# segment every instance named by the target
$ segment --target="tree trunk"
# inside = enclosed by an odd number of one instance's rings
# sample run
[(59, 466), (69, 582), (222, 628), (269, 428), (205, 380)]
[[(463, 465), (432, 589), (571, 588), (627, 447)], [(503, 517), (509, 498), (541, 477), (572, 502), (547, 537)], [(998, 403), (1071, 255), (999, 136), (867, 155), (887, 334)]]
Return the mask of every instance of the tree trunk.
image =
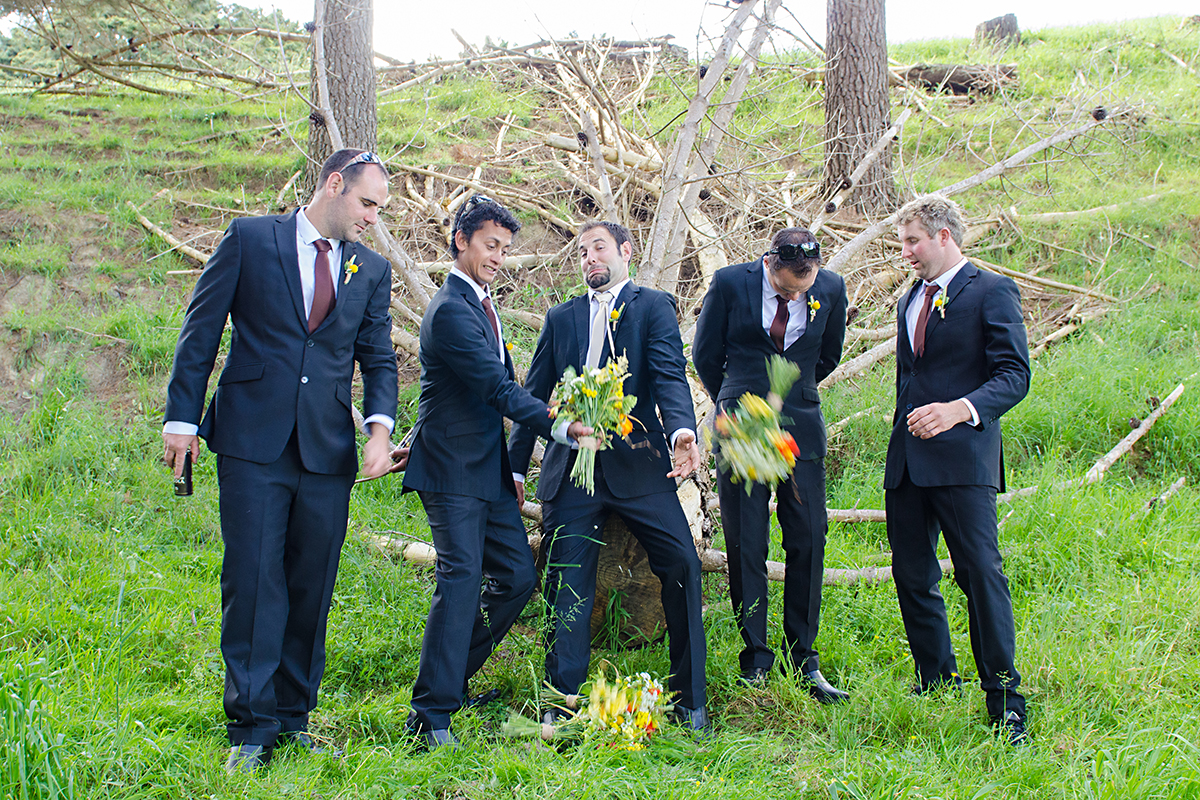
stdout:
[[(322, 38), (329, 93), (329, 102), (346, 146), (375, 151), (377, 141), (376, 80), (372, 31), (373, 17), (372, 0), (329, 0), (317, 4), (317, 9), (324, 7), (323, 32)], [(301, 196), (312, 195), (321, 165), (334, 151), (323, 118), (316, 110), (309, 117), (308, 162)], [(310, 84), (313, 105), (320, 107), (315, 60)]]
[[(828, 199), (841, 189), (855, 168), (890, 125), (884, 0), (828, 0), (825, 85), (825, 159), (822, 196)], [(864, 176), (849, 198), (849, 203), (864, 212), (892, 209), (896, 204), (896, 190), (891, 173), (891, 148), (890, 144)]]

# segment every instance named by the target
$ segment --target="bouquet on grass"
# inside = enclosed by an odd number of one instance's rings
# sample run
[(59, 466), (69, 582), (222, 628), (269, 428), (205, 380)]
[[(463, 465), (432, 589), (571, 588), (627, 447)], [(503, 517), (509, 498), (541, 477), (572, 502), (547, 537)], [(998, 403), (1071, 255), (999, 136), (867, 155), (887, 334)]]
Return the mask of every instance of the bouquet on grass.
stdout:
[(594, 495), (594, 477), (596, 452), (609, 447), (609, 435), (614, 434), (626, 438), (632, 429), (632, 418), (629, 414), (636, 404), (637, 396), (624, 394), (623, 383), (629, 377), (627, 357), (612, 358), (604, 367), (586, 368), (578, 375), (573, 367), (567, 367), (554, 392), (550, 405), (550, 416), (556, 420), (577, 421), (594, 429), (593, 435), (581, 438), (579, 442), (580, 447), (571, 475), (576, 485)]
[(751, 493), (754, 483), (764, 484), (773, 489), (789, 477), (800, 450), (791, 434), (781, 429), (781, 423), (791, 421), (781, 416), (784, 398), (800, 375), (800, 368), (792, 362), (778, 355), (772, 355), (767, 362), (770, 390), (766, 399), (748, 392), (741, 397), (736, 407), (716, 417), (710, 443), (716, 454), (718, 467), (728, 472), (733, 483), (744, 483), (747, 496)]
[(673, 707), (661, 682), (644, 672), (624, 677), (613, 668), (611, 680), (606, 673), (610, 665), (603, 662), (577, 695), (566, 695), (546, 684), (545, 699), (553, 706), (570, 714), (565, 720), (557, 724), (537, 724), (514, 713), (503, 727), (504, 735), (517, 736), (537, 735), (546, 740), (571, 734), (600, 739), (602, 744), (634, 751), (643, 749), (654, 734), (661, 730), (667, 715)]

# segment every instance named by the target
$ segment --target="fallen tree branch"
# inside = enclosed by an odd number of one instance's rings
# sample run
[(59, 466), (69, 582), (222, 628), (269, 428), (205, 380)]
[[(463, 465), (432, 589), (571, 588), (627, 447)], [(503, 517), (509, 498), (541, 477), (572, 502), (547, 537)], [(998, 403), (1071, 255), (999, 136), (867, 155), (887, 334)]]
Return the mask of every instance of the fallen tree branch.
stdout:
[[(177, 250), (203, 266), (207, 263), (209, 256), (194, 248), (184, 243), (147, 219), (131, 201), (127, 200), (126, 204), (133, 212), (138, 221), (148, 230), (158, 236), (171, 245), (171, 250)], [(171, 274), (178, 274), (186, 271), (171, 271)], [(193, 273), (190, 269), (187, 273)]]
[(864, 372), (880, 360), (894, 353), (897, 345), (897, 337), (893, 336), (860, 355), (848, 361), (842, 363), (819, 384), (819, 389), (825, 389), (841, 381)]
[(1163, 494), (1153, 497), (1145, 503), (1142, 509), (1129, 517), (1130, 521), (1136, 520), (1138, 517), (1143, 516), (1158, 506), (1163, 504), (1181, 489), (1186, 484), (1187, 476), (1182, 476), (1173, 483), (1168, 488)]

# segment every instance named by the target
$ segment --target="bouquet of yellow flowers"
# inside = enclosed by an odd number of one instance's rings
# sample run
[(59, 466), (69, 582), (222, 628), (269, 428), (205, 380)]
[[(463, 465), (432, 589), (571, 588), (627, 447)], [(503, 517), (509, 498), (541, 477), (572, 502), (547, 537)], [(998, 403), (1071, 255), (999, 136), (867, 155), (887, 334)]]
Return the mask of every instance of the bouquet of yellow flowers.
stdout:
[(627, 358), (623, 355), (609, 361), (605, 366), (587, 369), (577, 374), (574, 367), (567, 367), (554, 392), (550, 405), (551, 417), (558, 420), (578, 421), (594, 430), (593, 435), (581, 438), (579, 442), (580, 447), (571, 475), (576, 485), (594, 495), (594, 477), (596, 453), (609, 447), (609, 435), (613, 434), (626, 438), (632, 429), (632, 418), (629, 414), (636, 404), (637, 396), (624, 394), (623, 383), (629, 376)]
[(545, 696), (551, 705), (570, 714), (563, 722), (552, 725), (546, 723), (539, 725), (514, 714), (502, 730), (509, 736), (539, 735), (546, 740), (572, 733), (599, 737), (605, 744), (630, 750), (642, 750), (654, 734), (662, 729), (666, 716), (673, 707), (661, 682), (644, 672), (629, 676), (622, 676), (614, 670), (611, 680), (606, 674), (607, 663), (603, 662), (599, 669), (577, 695), (565, 695), (547, 684)]
[(714, 424), (715, 434), (708, 434), (717, 458), (718, 467), (728, 472), (733, 483), (744, 483), (747, 496), (755, 483), (765, 484), (772, 489), (788, 478), (799, 454), (799, 449), (791, 434), (781, 429), (781, 423), (789, 420), (781, 416), (784, 398), (800, 375), (799, 366), (775, 354), (767, 362), (770, 390), (766, 399), (750, 393), (743, 394), (736, 407), (717, 416)]

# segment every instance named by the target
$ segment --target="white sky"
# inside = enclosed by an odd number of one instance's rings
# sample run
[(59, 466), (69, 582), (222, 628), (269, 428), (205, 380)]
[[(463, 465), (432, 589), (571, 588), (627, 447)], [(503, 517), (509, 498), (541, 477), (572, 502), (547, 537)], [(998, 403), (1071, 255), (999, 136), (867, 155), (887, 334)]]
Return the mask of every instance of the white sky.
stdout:
[[(403, 60), (422, 60), (430, 56), (455, 57), (462, 49), (450, 30), (454, 28), (471, 44), (482, 45), (485, 36), (514, 45), (529, 44), (548, 34), (561, 38), (573, 32), (583, 36), (606, 34), (622, 39), (674, 34), (676, 43), (695, 51), (701, 23), (710, 37), (720, 36), (729, 12), (721, 3), (707, 3), (702, 0), (456, 0), (375, 0), (375, 50)], [(971, 37), (977, 23), (1007, 13), (1015, 13), (1022, 31), (1034, 31), (1043, 28), (1173, 14), (1183, 16), (1200, 13), (1200, 3), (1192, 0), (954, 0), (887, 0), (888, 41), (898, 42), (930, 38)], [(798, 34), (800, 23), (820, 42), (825, 37), (825, 0), (788, 0), (776, 22)], [(312, 19), (313, 0), (240, 0), (244, 5), (278, 9), (291, 20), (304, 21)], [(790, 49), (791, 45), (780, 40), (780, 46)]]

